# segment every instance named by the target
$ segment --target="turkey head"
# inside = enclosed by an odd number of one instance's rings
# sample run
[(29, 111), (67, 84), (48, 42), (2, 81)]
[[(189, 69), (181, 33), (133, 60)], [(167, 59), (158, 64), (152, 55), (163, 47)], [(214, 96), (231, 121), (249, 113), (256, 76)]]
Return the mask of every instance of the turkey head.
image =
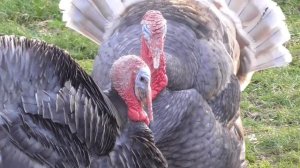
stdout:
[(164, 45), (167, 28), (167, 22), (162, 15), (161, 12), (153, 10), (148, 10), (141, 21), (142, 26), (141, 49), (141, 55), (143, 59), (148, 65), (150, 67), (151, 73), (153, 80), (151, 84), (152, 92), (152, 96), (153, 100), (168, 84), (168, 79), (166, 73), (166, 59), (164, 51)]
[(143, 122), (149, 125), (153, 118), (152, 111), (151, 86), (150, 88), (151, 76), (150, 71), (147, 65), (143, 61), (143, 60), (136, 56), (132, 55), (127, 55), (129, 56), (124, 56), (119, 58), (113, 65), (111, 71), (111, 77), (112, 87), (115, 89), (125, 102), (128, 107), (128, 118), (133, 121), (139, 122)]

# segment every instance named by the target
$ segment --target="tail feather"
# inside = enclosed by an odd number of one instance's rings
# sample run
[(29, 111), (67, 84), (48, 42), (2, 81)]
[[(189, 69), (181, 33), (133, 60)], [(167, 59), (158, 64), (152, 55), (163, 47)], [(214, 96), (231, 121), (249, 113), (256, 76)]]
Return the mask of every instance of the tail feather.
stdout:
[(257, 32), (260, 32), (265, 29), (270, 30), (271, 30), (276, 27), (284, 20), (285, 20), (285, 17), (280, 8), (281, 7), (276, 6), (272, 3), (269, 3), (273, 5), (270, 7), (266, 7), (262, 14), (258, 17), (259, 19), (259, 21), (257, 22), (253, 22), (244, 29), (247, 31), (253, 38)]
[(99, 10), (107, 20), (111, 21), (117, 17), (121, 14), (122, 14), (125, 8), (124, 4), (119, 0), (92, 0)]
[(99, 44), (109, 35), (110, 29), (118, 17), (122, 15), (127, 7), (133, 4), (144, 0), (61, 0), (59, 6), (62, 11), (63, 15), (63, 21), (66, 22), (66, 26), (76, 31), (85, 36), (96, 43)]
[(290, 39), (290, 35), (287, 27), (285, 23), (283, 22), (282, 21), (281, 25), (271, 31), (267, 33), (266, 32), (267, 36), (265, 36), (262, 34), (260, 38), (256, 38), (258, 39), (256, 42), (256, 52), (258, 55), (267, 50), (268, 50), (274, 46), (278, 45), (279, 44), (283, 44), (289, 40)]
[(80, 23), (72, 21), (70, 21), (65, 25), (68, 27), (76, 31), (93, 41), (97, 44), (100, 44), (103, 39), (104, 33), (100, 31), (99, 30), (95, 25), (88, 21), (87, 21), (84, 23)]
[(271, 48), (263, 53), (259, 54), (261, 55), (256, 56), (257, 60), (257, 61), (256, 65), (252, 68), (252, 71), (257, 71), (265, 69), (265, 67), (271, 68), (274, 67), (280, 67), (288, 65), (292, 60), (292, 57), (288, 49), (287, 49), (283, 46), (279, 45), (279, 46), (272, 48)]
[(104, 33), (106, 28), (109, 24), (110, 23), (108, 19), (111, 16), (103, 15), (104, 12), (99, 10), (92, 0), (61, 0), (59, 6), (62, 11), (63, 15), (63, 21), (67, 22), (66, 23), (66, 26), (76, 31), (85, 36), (93, 41), (98, 44), (103, 40)]
[[(241, 88), (245, 88), (249, 83), (253, 74), (253, 72), (270, 68), (285, 66), (293, 60), (290, 52), (282, 45), (290, 39), (290, 34), (284, 19), (286, 19), (281, 9), (277, 4), (271, 0), (231, 0), (225, 0), (226, 5), (222, 4), (225, 9), (220, 10), (235, 23), (237, 31), (237, 39), (240, 45), (241, 49), (240, 63), (239, 68), (241, 73), (238, 74), (241, 81)], [(248, 46), (248, 49), (253, 49), (254, 54), (243, 54), (243, 48)], [(230, 10), (226, 10), (227, 6)], [(249, 43), (246, 43), (248, 38)]]
[(227, 3), (228, 7), (232, 10), (238, 15), (241, 13), (248, 3), (247, 0), (228, 0)]
[(124, 2), (123, 2), (126, 7), (133, 5), (135, 3), (137, 3), (142, 1), (144, 0), (124, 0)]

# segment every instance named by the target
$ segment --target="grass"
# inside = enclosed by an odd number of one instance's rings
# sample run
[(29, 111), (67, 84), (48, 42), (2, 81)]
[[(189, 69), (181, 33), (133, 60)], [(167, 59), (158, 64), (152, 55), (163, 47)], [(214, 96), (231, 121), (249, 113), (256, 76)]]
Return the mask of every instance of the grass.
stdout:
[[(276, 69), (266, 70), (255, 74), (252, 82), (247, 89), (243, 92), (241, 106), (244, 124), (246, 132), (247, 159), (251, 168), (262, 167), (260, 168), (279, 167), (300, 167), (300, 0), (277, 0), (287, 17), (287, 22), (292, 35), (292, 39), (287, 45), (293, 56), (293, 61), (288, 67)], [(31, 38), (37, 38), (54, 44), (66, 50), (89, 72), (92, 70), (93, 58), (97, 54), (98, 46), (84, 37), (65, 27), (61, 20), (61, 15), (58, 8), (58, 0), (2, 0), (0, 4), (0, 34), (12, 34), (25, 36)]]
[(292, 36), (292, 40), (287, 45), (293, 56), (293, 61), (288, 67), (275, 69), (266, 70), (255, 74), (252, 82), (243, 94), (241, 105), (241, 109), (243, 110), (243, 120), (246, 131), (246, 135), (247, 139), (246, 143), (247, 151), (246, 156), (250, 166), (254, 168), (259, 167), (267, 168), (272, 167), (300, 167), (300, 74), (300, 0), (277, 0), (286, 15), (288, 26)]
[(71, 30), (65, 27), (63, 22), (61, 20), (61, 15), (58, 6), (59, 0), (1, 0), (0, 7), (0, 34), (12, 34), (25, 36), (31, 38), (35, 38), (43, 40), (49, 43), (55, 44), (61, 48), (66, 49), (74, 58), (79, 60), (86, 59), (93, 59), (97, 52), (98, 46), (86, 38)]

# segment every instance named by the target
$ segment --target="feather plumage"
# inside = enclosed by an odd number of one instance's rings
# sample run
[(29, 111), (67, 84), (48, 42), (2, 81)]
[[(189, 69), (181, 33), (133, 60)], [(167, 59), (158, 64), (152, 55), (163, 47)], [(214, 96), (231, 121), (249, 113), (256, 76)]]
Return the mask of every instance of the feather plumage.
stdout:
[[(276, 52), (270, 50), (270, 48), (276, 48), (284, 45), (290, 38), (290, 34), (285, 23), (285, 17), (282, 11), (275, 1), (269, 0), (262, 1), (256, 0), (242, 1), (236, 0), (232, 0), (226, 2), (228, 6), (223, 3), (223, 8), (222, 12), (235, 22), (236, 28), (240, 32), (247, 32), (240, 35), (252, 42), (248, 46), (254, 50), (254, 54), (246, 60), (253, 60), (247, 64), (253, 64), (245, 72), (241, 73), (239, 77), (241, 82), (241, 86), (242, 90), (249, 84), (252, 76), (254, 72), (274, 67), (279, 67), (287, 65), (292, 61), (292, 57), (288, 50), (283, 51), (283, 49), (277, 49)], [(245, 69), (243, 63), (240, 66), (241, 69)], [(243, 56), (241, 53), (241, 60)], [(264, 62), (268, 60), (268, 63)], [(238, 42), (241, 44), (243, 42)], [(227, 8), (231, 10), (227, 10)]]
[[(147, 159), (148, 163), (158, 167), (166, 167), (166, 163), (161, 153), (154, 144), (152, 134), (144, 123), (131, 123), (121, 122), (120, 115), (109, 98), (99, 89), (90, 76), (85, 73), (66, 52), (43, 42), (35, 40), (29, 40), (23, 37), (5, 36), (0, 36), (0, 91), (1, 95), (0, 100), (0, 167), (14, 167), (21, 165), (28, 167), (89, 167), (93, 159), (99, 159), (106, 157), (110, 162), (118, 167), (125, 167), (127, 166), (119, 162), (115, 162), (114, 158), (118, 158), (123, 156), (132, 158), (131, 162), (136, 163), (137, 167), (141, 166), (141, 163)], [(127, 151), (117, 150), (115, 144), (121, 140), (119, 138), (127, 140), (119, 142), (119, 145), (128, 147)], [(143, 139), (148, 142), (136, 144), (131, 143), (135, 137)], [(122, 132), (121, 128), (127, 127), (134, 127), (128, 132)], [(143, 153), (145, 158), (134, 157), (136, 153)], [(110, 155), (114, 152), (114, 156)]]
[[(141, 18), (146, 11), (152, 9), (161, 11), (163, 15), (168, 21), (168, 29), (166, 37), (165, 49), (167, 60), (167, 73), (169, 80), (168, 88), (172, 90), (177, 90), (195, 88), (205, 100), (210, 102), (211, 107), (218, 111), (218, 105), (214, 106), (214, 99), (217, 102), (222, 102), (222, 95), (231, 93), (234, 95), (239, 94), (236, 88), (245, 89), (255, 71), (287, 65), (291, 60), (291, 56), (288, 50), (283, 47), (284, 43), (289, 40), (290, 36), (286, 25), (284, 24), (285, 18), (281, 10), (276, 3), (270, 0), (263, 1), (255, 0), (160, 0), (153, 0), (148, 1), (142, 0), (129, 0), (125, 1), (121, 1), (122, 10), (116, 11), (118, 6), (109, 8), (113, 17), (105, 25), (105, 29), (98, 38), (97, 42), (102, 44), (94, 65), (93, 76), (96, 82), (103, 88), (110, 88), (110, 81), (99, 77), (108, 76), (108, 72), (114, 60), (123, 55), (128, 54), (140, 54), (140, 46), (141, 28), (140, 24)], [(216, 112), (215, 115), (219, 122), (232, 118), (229, 125), (233, 125), (232, 129), (240, 133), (241, 142), (243, 139), (242, 132), (242, 127), (240, 123), (234, 123), (240, 121), (238, 109), (227, 106), (221, 109), (231, 109), (228, 114), (235, 114), (234, 117)], [(236, 75), (242, 87), (232, 87), (230, 80), (231, 75)], [(103, 10), (98, 7), (97, 11), (101, 13)], [(239, 99), (233, 99), (238, 105)], [(75, 16), (69, 15), (69, 17), (75, 19)], [(240, 160), (244, 160), (243, 153)], [(223, 57), (220, 60), (217, 56)], [(99, 0), (99, 2), (104, 3), (104, 1)], [(85, 27), (83, 25), (77, 29)], [(99, 67), (103, 68), (100, 72)], [(232, 102), (224, 102), (228, 104)]]

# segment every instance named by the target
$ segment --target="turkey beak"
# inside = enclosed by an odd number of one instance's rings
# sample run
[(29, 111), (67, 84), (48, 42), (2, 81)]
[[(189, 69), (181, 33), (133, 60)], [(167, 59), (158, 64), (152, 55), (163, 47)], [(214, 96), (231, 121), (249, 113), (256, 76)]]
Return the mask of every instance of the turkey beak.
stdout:
[(144, 70), (140, 71), (136, 79), (135, 89), (135, 93), (137, 97), (140, 101), (142, 105), (143, 109), (143, 110), (147, 115), (149, 119), (150, 123), (153, 119), (152, 102), (152, 94), (150, 84), (150, 79), (151, 79), (150, 75), (150, 71), (149, 68), (145, 74), (145, 72)]
[(145, 99), (141, 102), (143, 102), (143, 110), (147, 113), (150, 123), (153, 119), (153, 115), (152, 106), (152, 97), (150, 85), (149, 86), (148, 91), (147, 91)]
[(142, 103), (143, 111), (146, 112), (146, 113), (148, 117), (150, 122), (153, 120), (152, 102), (152, 97), (150, 84), (150, 82), (146, 88), (145, 85), (141, 86), (142, 87), (138, 86), (136, 88), (136, 92), (135, 90), (137, 97), (138, 95), (138, 98), (141, 102)]

